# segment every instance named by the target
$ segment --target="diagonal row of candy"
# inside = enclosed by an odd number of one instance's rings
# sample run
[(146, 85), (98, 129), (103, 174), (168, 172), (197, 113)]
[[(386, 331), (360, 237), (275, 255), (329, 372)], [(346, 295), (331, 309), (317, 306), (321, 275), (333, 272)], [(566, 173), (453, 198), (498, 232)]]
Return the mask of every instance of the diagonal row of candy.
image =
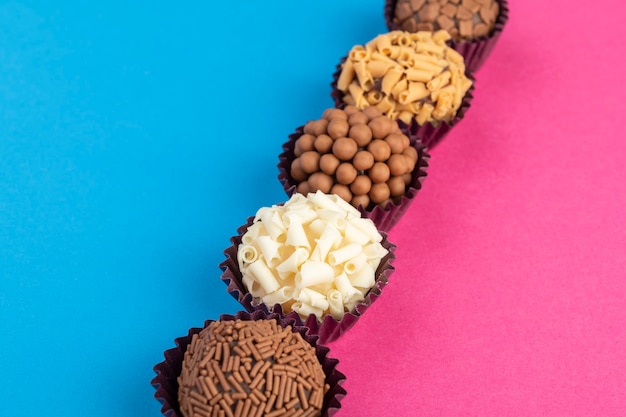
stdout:
[(219, 266), (229, 294), (246, 310), (233, 315), (222, 314), (218, 320), (206, 320), (203, 327), (189, 329), (188, 334), (175, 340), (176, 347), (165, 351), (165, 360), (154, 367), (156, 375), (151, 381), (165, 417), (334, 416), (347, 392), (342, 386), (346, 378), (337, 368), (338, 360), (331, 358), (326, 345), (347, 332), (381, 294), (394, 270), (395, 245), (388, 240), (388, 232), (401, 220), (423, 184), (430, 157), (429, 153), (466, 115), (474, 95), (475, 73), (489, 56), (509, 17), (506, 0), (385, 0), (384, 15), (389, 31), (363, 44), (353, 46), (340, 61), (332, 77), (331, 91), (334, 107), (323, 110), (319, 119), (306, 122), (287, 138), (278, 157), (278, 179), (289, 199), (270, 207), (262, 207), (238, 229)]

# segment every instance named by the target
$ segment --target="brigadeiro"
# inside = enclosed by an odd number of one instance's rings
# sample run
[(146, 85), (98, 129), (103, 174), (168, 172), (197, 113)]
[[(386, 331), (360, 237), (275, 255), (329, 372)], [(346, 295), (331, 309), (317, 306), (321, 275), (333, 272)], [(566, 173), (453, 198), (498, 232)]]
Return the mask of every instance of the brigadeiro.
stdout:
[(337, 195), (358, 209), (364, 217), (372, 219), (379, 230), (388, 232), (401, 218), (421, 188), (426, 175), (429, 157), (425, 147), (417, 137), (409, 138), (394, 121), (387, 117), (376, 107), (369, 107), (362, 110), (353, 105), (348, 105), (343, 108), (327, 108), (320, 119), (308, 121), (305, 125), (298, 127), (283, 145), (283, 151), (279, 156), (279, 179), (289, 197), (297, 192), (303, 194), (319, 191)]
[(464, 56), (466, 65), (472, 72), (477, 71), (487, 59), (499, 38), (508, 19), (508, 9), (507, 0), (386, 0), (384, 9), (384, 13), (387, 26), (391, 31), (400, 30), (411, 32), (445, 30), (449, 32), (452, 38), (449, 42), (452, 48), (456, 50)]
[(270, 416), (333, 416), (341, 406), (340, 402), (347, 392), (341, 387), (346, 377), (337, 370), (338, 360), (329, 357), (330, 349), (318, 343), (318, 337), (308, 334), (308, 330), (297, 317), (286, 317), (277, 313), (267, 314), (261, 311), (250, 314), (242, 311), (234, 315), (222, 315), (219, 320), (207, 320), (202, 328), (191, 328), (186, 336), (175, 339), (176, 347), (165, 351), (165, 360), (154, 367), (156, 374), (151, 383), (156, 388), (155, 397), (162, 405), (162, 413), (168, 417), (228, 416), (247, 417)]
[(358, 210), (335, 194), (326, 194), (318, 191), (305, 195), (296, 192), (286, 202), (258, 209), (255, 215), (248, 218), (247, 223), (238, 228), (238, 234), (231, 238), (232, 245), (224, 250), (225, 259), (220, 265), (222, 281), (227, 285), (227, 291), (248, 311), (282, 312), (286, 314), (296, 314), (310, 330), (310, 334), (318, 334), (322, 344), (334, 341), (350, 329), (363, 315), (382, 293), (394, 269), (391, 264), (395, 259), (396, 246), (389, 242), (386, 233), (378, 231), (373, 221), (362, 216)]
[(430, 150), (443, 139), (456, 124), (462, 120), (470, 105), (474, 83), (473, 75), (466, 69), (463, 57), (445, 43), (450, 39), (450, 34), (442, 30), (434, 32), (422, 31), (413, 33), (399, 30), (379, 35), (364, 45), (355, 45), (341, 61), (333, 77), (331, 97), (335, 100), (335, 107), (340, 108), (351, 105), (361, 109), (376, 107), (387, 117), (398, 122), (401, 129), (410, 137), (418, 139)]

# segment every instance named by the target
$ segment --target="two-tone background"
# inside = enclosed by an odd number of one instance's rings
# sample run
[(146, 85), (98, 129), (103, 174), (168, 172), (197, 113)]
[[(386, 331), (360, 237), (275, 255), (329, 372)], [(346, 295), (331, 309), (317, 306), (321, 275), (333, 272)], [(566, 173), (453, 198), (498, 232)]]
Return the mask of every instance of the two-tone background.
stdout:
[[(187, 329), (240, 308), (220, 280), (219, 263), (232, 235), (260, 206), (278, 203), (286, 198), (277, 176), (278, 154), (291, 131), (331, 107), (330, 84), (336, 63), (351, 47), (384, 32), (383, 1), (245, 2), (86, 2), (0, 1), (0, 368), (1, 416), (159, 416), (160, 404), (153, 398), (152, 367)], [(625, 110), (622, 19), (626, 8), (620, 1), (510, 0), (510, 20), (490, 59), (478, 73), (474, 101), (463, 122), (433, 151), (423, 190), (389, 237), (398, 246), (396, 270), (382, 296), (350, 332), (330, 346), (348, 380), (340, 416), (624, 416), (626, 403), (626, 146), (621, 118)]]

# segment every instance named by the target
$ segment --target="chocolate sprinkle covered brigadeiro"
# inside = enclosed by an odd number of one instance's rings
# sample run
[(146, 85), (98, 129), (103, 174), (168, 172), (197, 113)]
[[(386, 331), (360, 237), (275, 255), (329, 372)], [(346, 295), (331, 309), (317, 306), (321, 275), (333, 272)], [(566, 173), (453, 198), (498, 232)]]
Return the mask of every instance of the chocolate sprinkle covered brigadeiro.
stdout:
[(320, 416), (325, 394), (330, 387), (325, 382), (325, 374), (313, 347), (305, 341), (299, 333), (293, 333), (291, 326), (281, 328), (275, 319), (267, 320), (243, 321), (239, 320), (214, 322), (193, 337), (190, 345), (185, 354), (181, 374), (178, 378), (179, 387), (178, 396), (181, 413), (185, 417), (221, 415), (220, 410), (227, 416), (290, 416), (296, 414), (304, 416)]
[(267, 314), (261, 311), (250, 313), (241, 311), (234, 315), (222, 314), (219, 320), (207, 320), (202, 328), (192, 327), (186, 336), (174, 339), (177, 346), (164, 352), (164, 361), (153, 367), (157, 374), (151, 381), (156, 390), (155, 397), (162, 405), (161, 414), (170, 417), (190, 417), (235, 416), (239, 417), (278, 416), (314, 416), (331, 417), (341, 406), (340, 401), (347, 394), (342, 386), (346, 378), (337, 368), (338, 360), (328, 356), (330, 349), (319, 343), (317, 336), (309, 334), (309, 330), (296, 315), (288, 316), (278, 313)]

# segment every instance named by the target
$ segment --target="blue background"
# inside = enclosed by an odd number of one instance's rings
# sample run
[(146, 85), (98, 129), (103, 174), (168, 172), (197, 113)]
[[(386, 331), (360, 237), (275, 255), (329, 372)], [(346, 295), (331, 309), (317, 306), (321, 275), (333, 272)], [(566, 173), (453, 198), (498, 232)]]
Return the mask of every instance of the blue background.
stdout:
[(221, 281), (218, 266), (232, 234), (260, 207), (287, 199), (277, 177), (278, 154), (289, 133), (333, 105), (329, 87), (337, 62), (351, 47), (386, 31), (382, 1), (344, 0), (241, 2), (71, 2), (70, 1), (0, 2), (0, 370), (1, 416), (119, 416), (160, 415), (160, 405), (153, 397), (152, 368), (187, 329), (240, 309)]

